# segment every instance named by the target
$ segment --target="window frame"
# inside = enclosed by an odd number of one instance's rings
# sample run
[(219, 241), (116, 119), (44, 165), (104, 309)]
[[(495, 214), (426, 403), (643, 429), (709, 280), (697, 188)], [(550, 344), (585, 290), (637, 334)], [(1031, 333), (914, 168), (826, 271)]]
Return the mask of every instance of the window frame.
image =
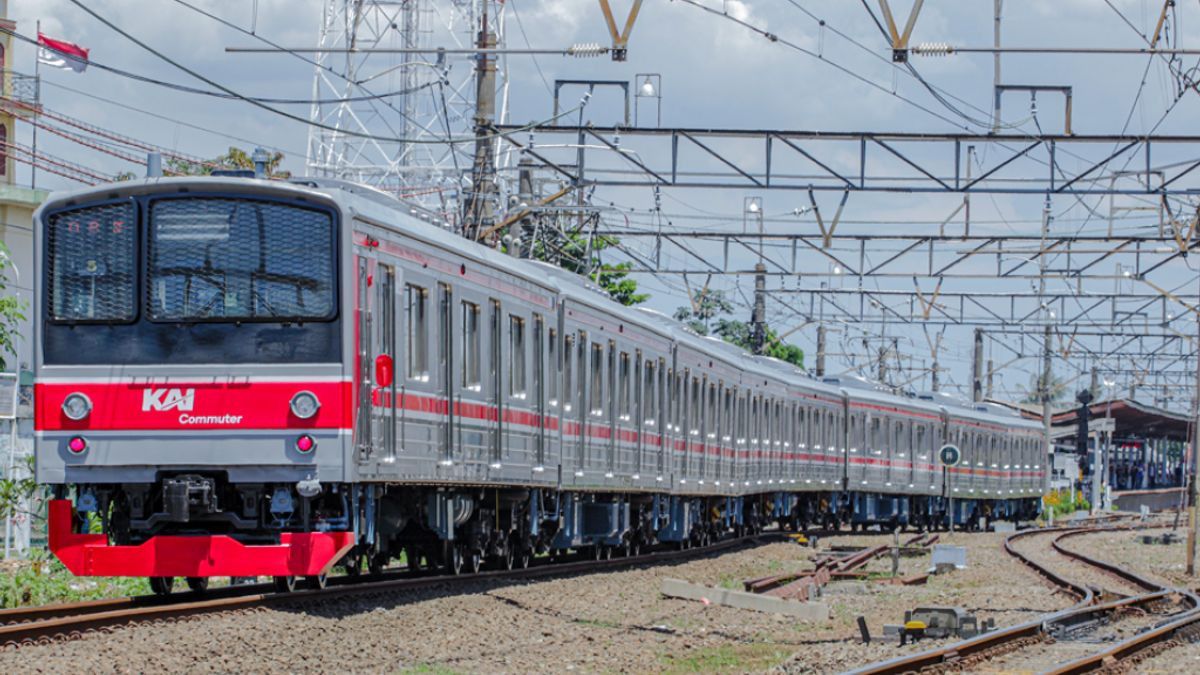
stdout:
[[(141, 322), (143, 315), (144, 282), (147, 263), (142, 262), (145, 245), (142, 224), (144, 207), (143, 200), (129, 197), (82, 203), (72, 203), (43, 213), (39, 225), (43, 241), (41, 258), (38, 262), (42, 268), (40, 275), (45, 293), (43, 310), (45, 319), (48, 323), (58, 325), (129, 325)], [(86, 209), (125, 204), (132, 206), (134, 230), (132, 260), (132, 312), (130, 318), (110, 319), (56, 318), (53, 305), (54, 295), (51, 260), (53, 252), (50, 246), (49, 226), (51, 219), (64, 213), (79, 211)]]
[[(482, 315), (482, 308), (480, 303), (465, 299), (459, 301), (460, 312), (461, 352), (460, 375), (460, 385), (464, 390), (481, 393), (483, 384), (481, 323)], [(473, 322), (468, 324), (468, 313), (473, 317)]]
[[(141, 205), (137, 212), (139, 250), (135, 248), (135, 253), (140, 257), (138, 287), (138, 314), (143, 315), (146, 321), (157, 324), (185, 324), (215, 323), (222, 324), (255, 323), (295, 324), (332, 322), (339, 318), (341, 310), (342, 263), (339, 236), (341, 229), (341, 220), (337, 209), (323, 204), (265, 195), (248, 196), (236, 193), (196, 193), (147, 196), (133, 199)], [(150, 221), (155, 203), (171, 201), (191, 201), (204, 199), (270, 203), (303, 210), (320, 212), (330, 216), (331, 296), (330, 313), (320, 317), (215, 317), (155, 318), (145, 307), (149, 300), (152, 229)]]
[(509, 357), (508, 362), (508, 393), (511, 398), (518, 400), (527, 400), (529, 392), (529, 384), (526, 370), (528, 362), (527, 318), (510, 312), (508, 326)]

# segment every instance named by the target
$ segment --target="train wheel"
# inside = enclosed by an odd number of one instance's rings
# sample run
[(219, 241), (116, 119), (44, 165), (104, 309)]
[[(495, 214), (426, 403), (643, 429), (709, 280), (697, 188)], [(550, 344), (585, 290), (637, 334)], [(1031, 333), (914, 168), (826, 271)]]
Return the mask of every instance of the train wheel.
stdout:
[(405, 548), (405, 554), (407, 565), (409, 571), (416, 572), (422, 570), (421, 559), (421, 553), (418, 547), (414, 545), (410, 545)]
[(480, 572), (482, 565), (482, 552), (478, 549), (472, 549), (468, 555), (467, 560), (469, 570), (471, 574), (476, 574)]
[(308, 589), (315, 590), (321, 590), (327, 587), (327, 574), (321, 574), (319, 575), (306, 577), (305, 581)]
[(638, 557), (641, 553), (641, 545), (639, 540), (636, 538), (631, 542), (629, 555), (632, 557)]
[(600, 544), (594, 544), (592, 551), (594, 560), (599, 561), (603, 559), (603, 546)]
[(209, 584), (209, 579), (206, 577), (186, 577), (186, 584), (191, 591), (197, 593), (203, 593), (207, 591)]
[(462, 549), (452, 542), (445, 542), (446, 551), (444, 557), (445, 566), (447, 574), (456, 575), (461, 574), (463, 566), (463, 556)]
[(504, 549), (499, 557), (499, 563), (503, 570), (510, 571), (514, 569), (516, 558), (514, 547), (519, 546), (519, 544), (510, 541), (505, 544)]
[(604, 559), (607, 560), (611, 560), (613, 555), (613, 546), (606, 545), (603, 547)]
[(172, 592), (174, 584), (174, 577), (149, 577), (149, 583), (151, 590), (155, 595), (164, 596), (168, 595)]
[(274, 589), (280, 593), (289, 593), (294, 591), (296, 587), (296, 576), (277, 576), (273, 578)]
[(516, 556), (516, 564), (522, 569), (526, 569), (530, 566), (533, 555), (531, 550), (527, 546), (519, 545), (519, 550)]
[(631, 539), (626, 538), (623, 542), (622, 547), (622, 556), (627, 558), (632, 556), (632, 551), (633, 545)]

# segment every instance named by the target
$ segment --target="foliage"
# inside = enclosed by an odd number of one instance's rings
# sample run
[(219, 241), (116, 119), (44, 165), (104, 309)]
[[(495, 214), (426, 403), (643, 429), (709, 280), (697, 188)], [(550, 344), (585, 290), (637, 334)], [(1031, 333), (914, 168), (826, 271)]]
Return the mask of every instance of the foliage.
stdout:
[[(26, 456), (25, 477), (19, 478), (8, 476), (0, 480), (0, 520), (22, 512), (21, 505), (27, 503), (37, 490), (38, 486), (34, 477), (35, 468), (33, 456)], [(33, 513), (25, 511), (26, 516), (35, 517)]]
[[(735, 308), (723, 291), (703, 289), (693, 294), (692, 306), (679, 307), (672, 316), (682, 322), (699, 335), (714, 335), (749, 352), (753, 350), (751, 325), (729, 317)], [(804, 369), (804, 353), (801, 348), (782, 341), (774, 330), (767, 326), (764, 354)]]
[[(1051, 404), (1060, 402), (1068, 396), (1068, 384), (1060, 377), (1051, 372), (1048, 389)], [(1032, 377), (1026, 390), (1026, 394), (1022, 399), (1021, 403), (1032, 404), (1038, 404), (1042, 402), (1042, 377), (1040, 373)]]
[(21, 606), (32, 606), (137, 595), (143, 595), (150, 592), (145, 578), (81, 578), (73, 576), (58, 560), (51, 558), (45, 551), (34, 549), (29, 560), (5, 562), (0, 578), (0, 608), (9, 608)]
[(1072, 492), (1068, 490), (1055, 490), (1043, 496), (1044, 511), (1051, 513), (1056, 517), (1072, 514), (1077, 511), (1085, 511), (1090, 510), (1090, 503), (1080, 491), (1075, 491), (1072, 500)]
[(720, 290), (711, 290), (706, 288), (693, 292), (692, 306), (679, 307), (673, 315), (675, 319), (683, 323), (700, 335), (708, 335), (710, 331), (710, 325), (713, 319), (733, 312), (734, 306), (727, 298), (725, 292)]
[[(251, 153), (231, 145), (226, 153), (203, 163), (196, 163), (183, 159), (174, 157), (166, 158), (165, 163), (167, 173), (178, 175), (209, 175), (215, 170), (254, 170), (254, 164)], [(284, 158), (284, 153), (276, 151), (268, 153), (267, 173), (270, 178), (284, 180), (291, 177), (291, 172), (278, 170)]]
[(568, 234), (562, 237), (549, 234), (534, 243), (532, 254), (533, 258), (554, 264), (567, 270), (589, 278), (604, 290), (613, 300), (627, 306), (639, 304), (646, 301), (650, 295), (637, 292), (638, 286), (636, 280), (629, 278), (627, 274), (632, 265), (628, 262), (616, 264), (602, 263), (600, 252), (619, 243), (614, 237), (598, 237), (590, 238), (581, 234)]
[(4, 270), (12, 264), (8, 248), (0, 241), (0, 370), (8, 370), (8, 356), (16, 356), (16, 345), (15, 341), (18, 337), (18, 323), (24, 319), (25, 304), (15, 295), (4, 293), (7, 289), (3, 276)]

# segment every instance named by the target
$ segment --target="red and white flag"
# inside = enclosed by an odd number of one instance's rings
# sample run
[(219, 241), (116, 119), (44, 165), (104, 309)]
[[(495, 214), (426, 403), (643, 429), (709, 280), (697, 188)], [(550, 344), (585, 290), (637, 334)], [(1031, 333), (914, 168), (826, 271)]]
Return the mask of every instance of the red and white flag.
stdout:
[(49, 38), (39, 32), (38, 37), (39, 50), (38, 59), (39, 63), (58, 68), (73, 70), (77, 72), (82, 72), (87, 68), (89, 50), (73, 43)]

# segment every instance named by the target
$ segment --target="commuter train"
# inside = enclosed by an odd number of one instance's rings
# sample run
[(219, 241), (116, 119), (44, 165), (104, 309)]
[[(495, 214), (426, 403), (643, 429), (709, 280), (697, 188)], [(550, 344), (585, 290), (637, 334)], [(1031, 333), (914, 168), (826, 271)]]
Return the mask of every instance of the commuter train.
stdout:
[[(483, 565), (526, 566), (535, 555), (633, 553), (650, 544), (702, 545), (725, 533), (755, 531), (774, 522), (790, 527), (940, 526), (1036, 516), (1046, 476), (1041, 427), (1003, 408), (940, 396), (896, 395), (860, 381), (814, 378), (792, 366), (693, 333), (658, 313), (621, 306), (575, 275), (464, 240), (426, 222), (401, 202), (365, 187), (325, 180), (271, 181), (225, 176), (122, 182), (54, 196), (37, 213), (36, 256), (43, 263), (36, 298), (36, 478), (53, 489), (47, 534), (52, 552), (76, 575), (149, 577), (156, 592), (169, 592), (176, 577), (202, 589), (211, 576), (268, 576), (286, 590), (300, 578), (318, 587), (335, 565), (376, 571), (402, 557), (410, 567), (441, 566), (455, 573)], [(945, 468), (935, 455), (945, 443), (960, 447), (962, 462)]]

